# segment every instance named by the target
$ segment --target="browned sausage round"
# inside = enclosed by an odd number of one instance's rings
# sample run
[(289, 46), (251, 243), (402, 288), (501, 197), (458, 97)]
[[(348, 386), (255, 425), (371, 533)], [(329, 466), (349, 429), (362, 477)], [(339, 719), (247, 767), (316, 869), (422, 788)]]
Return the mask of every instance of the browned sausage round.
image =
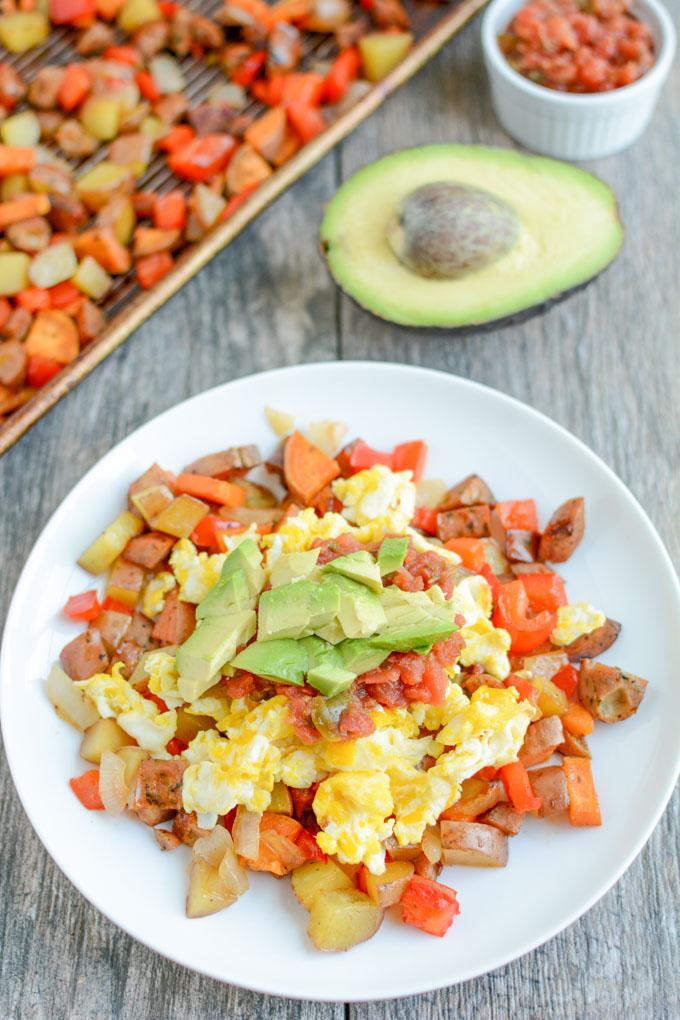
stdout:
[(616, 640), (621, 630), (621, 624), (608, 618), (603, 625), (590, 633), (583, 635), (562, 649), (572, 661), (578, 661), (585, 658), (596, 658), (603, 654)]
[(578, 688), (579, 697), (584, 705), (595, 718), (607, 723), (612, 723), (624, 720), (636, 712), (644, 696), (647, 685), (647, 681), (633, 674), (627, 673), (616, 667), (610, 666), (587, 659), (583, 659), (580, 668)]
[(551, 562), (564, 562), (570, 558), (583, 537), (585, 526), (585, 506), (583, 498), (577, 497), (566, 501), (554, 512), (542, 536), (539, 546), (539, 559)]
[(495, 500), (490, 488), (482, 478), (475, 474), (471, 474), (451, 488), (442, 499), (440, 509), (446, 510), (479, 504), (493, 504)]
[(19, 340), (14, 339), (0, 343), (0, 384), (12, 388), (19, 387), (24, 383), (26, 375), (27, 357), (24, 347)]

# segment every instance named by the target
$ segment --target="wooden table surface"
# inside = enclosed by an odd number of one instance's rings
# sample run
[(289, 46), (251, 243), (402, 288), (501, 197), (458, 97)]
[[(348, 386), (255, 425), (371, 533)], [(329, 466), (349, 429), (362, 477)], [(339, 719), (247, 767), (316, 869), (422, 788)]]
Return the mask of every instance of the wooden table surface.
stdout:
[[(0, 618), (4, 617), (19, 571), (45, 521), (84, 472), (131, 430), (177, 402), (219, 382), (277, 366), (321, 360), (374, 359), (429, 366), (489, 384), (545, 412), (581, 437), (620, 475), (646, 509), (678, 564), (680, 560), (680, 240), (680, 208), (677, 186), (680, 157), (680, 72), (677, 62), (649, 131), (630, 151), (592, 165), (617, 191), (627, 232), (626, 246), (614, 266), (586, 290), (523, 325), (471, 336), (399, 329), (361, 312), (333, 288), (318, 254), (317, 234), (322, 208), (340, 182), (360, 166), (398, 147), (436, 141), (510, 144), (495, 122), (480, 59), (479, 23), (472, 24), (428, 67), (240, 237), (0, 461), (0, 556)], [(502, 969), (461, 986), (416, 998), (347, 1007), (287, 1001), (227, 987), (167, 962), (126, 936), (86, 903), (54, 865), (35, 836), (17, 800), (4, 757), (0, 761), (0, 1017), (120, 1020), (245, 1017), (375, 1020), (386, 1018), (617, 1020), (676, 1020), (680, 1017), (678, 852), (680, 833), (678, 794), (640, 857), (610, 893), (582, 919), (540, 949)]]

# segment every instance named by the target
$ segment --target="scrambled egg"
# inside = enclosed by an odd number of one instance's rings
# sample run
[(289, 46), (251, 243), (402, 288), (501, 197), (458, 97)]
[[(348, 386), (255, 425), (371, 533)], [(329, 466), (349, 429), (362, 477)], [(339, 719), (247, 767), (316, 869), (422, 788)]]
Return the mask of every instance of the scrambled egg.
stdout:
[(339, 861), (355, 864), (363, 862), (372, 873), (379, 874), (385, 870), (385, 851), (381, 843), (392, 833), (394, 823), (390, 816), (394, 810), (389, 778), (384, 772), (341, 772), (320, 782), (313, 803), (313, 809), (322, 830), (317, 836), (317, 843), (326, 854), (337, 854)]
[(112, 669), (111, 675), (104, 673), (96, 674), (85, 680), (76, 682), (76, 686), (82, 689), (94, 703), (102, 718), (115, 718), (119, 726), (127, 733), (136, 740), (139, 746), (155, 754), (164, 753), (166, 744), (174, 736), (176, 728), (176, 713), (174, 709), (161, 713), (154, 702), (146, 699), (133, 688), (122, 674), (123, 663), (115, 663)]
[(182, 601), (198, 604), (216, 584), (219, 579), (222, 567), (227, 554), (219, 554), (209, 555), (203, 551), (199, 553), (191, 541), (187, 539), (181, 539), (174, 546), (169, 561), (175, 577), (180, 587), (179, 596)]
[(150, 580), (146, 585), (143, 591), (141, 609), (144, 615), (151, 619), (157, 617), (162, 611), (165, 605), (165, 597), (176, 585), (176, 580), (172, 573), (166, 572), (161, 572)]
[(494, 627), (488, 619), (482, 617), (473, 625), (462, 628), (461, 634), (466, 643), (460, 655), (460, 663), (464, 666), (470, 666), (477, 663), (483, 667), (484, 671), (499, 680), (506, 679), (510, 674), (510, 665), (508, 653), (511, 643), (511, 637), (506, 630)]
[(346, 520), (340, 514), (329, 512), (319, 518), (312, 508), (306, 508), (295, 515), (285, 519), (276, 533), (262, 537), (262, 544), (269, 549), (267, 563), (270, 569), (282, 553), (302, 552), (308, 550), (316, 539), (325, 540), (335, 538), (351, 530)]
[(399, 534), (404, 532), (414, 516), (416, 503), (416, 488), (410, 471), (393, 472), (383, 465), (376, 465), (369, 469), (358, 472), (347, 479), (340, 478), (332, 483), (333, 492), (343, 503), (343, 516), (357, 528), (356, 537), (361, 543), (380, 539), (386, 534)]
[(452, 801), (457, 793), (457, 789), (453, 789), (448, 779), (438, 776), (431, 771), (423, 771), (406, 764), (395, 764), (389, 769), (390, 786), (393, 799), (395, 820), (394, 835), (401, 846), (419, 843), (427, 826), (435, 824), (439, 816)]
[(488, 619), (492, 611), (492, 595), (490, 586), (484, 577), (480, 575), (470, 575), (462, 579), (456, 586), (453, 593), (452, 602), (455, 613), (460, 614), (464, 617), (466, 626), (472, 626), (481, 619)]
[(336, 742), (326, 741), (320, 751), (320, 758), (329, 771), (383, 771), (393, 765), (404, 763), (414, 767), (427, 755), (435, 755), (441, 752), (431, 737), (417, 738), (405, 734), (403, 729), (390, 725), (377, 729), (370, 735), (353, 740)]
[(606, 621), (606, 616), (589, 603), (582, 602), (572, 605), (560, 606), (557, 611), (557, 624), (551, 635), (550, 639), (553, 644), (559, 646), (567, 646), (580, 637), (591, 633), (603, 625)]
[(170, 708), (177, 708), (185, 702), (178, 690), (178, 683), (179, 677), (175, 669), (175, 657), (163, 651), (151, 651), (145, 656), (144, 667), (148, 677), (148, 686), (150, 691), (163, 699)]
[(461, 564), (461, 557), (452, 550), (447, 549), (443, 546), (427, 540), (420, 532), (410, 527), (405, 529), (407, 536), (411, 539), (411, 543), (416, 552), (434, 552), (455, 566)]

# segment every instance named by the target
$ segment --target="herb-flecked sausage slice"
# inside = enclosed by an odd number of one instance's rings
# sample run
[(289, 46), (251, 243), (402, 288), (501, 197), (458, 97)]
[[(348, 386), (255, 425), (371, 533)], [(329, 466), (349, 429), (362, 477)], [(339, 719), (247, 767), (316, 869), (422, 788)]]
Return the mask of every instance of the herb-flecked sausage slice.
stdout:
[(606, 723), (614, 723), (630, 717), (636, 712), (644, 696), (648, 682), (642, 678), (613, 666), (609, 666), (589, 659), (583, 659), (580, 668), (578, 687), (579, 697), (583, 704), (594, 717)]
[(569, 559), (582, 539), (585, 528), (585, 504), (582, 497), (576, 497), (566, 501), (555, 511), (550, 519), (540, 540), (538, 554), (540, 560), (558, 563), (564, 562)]

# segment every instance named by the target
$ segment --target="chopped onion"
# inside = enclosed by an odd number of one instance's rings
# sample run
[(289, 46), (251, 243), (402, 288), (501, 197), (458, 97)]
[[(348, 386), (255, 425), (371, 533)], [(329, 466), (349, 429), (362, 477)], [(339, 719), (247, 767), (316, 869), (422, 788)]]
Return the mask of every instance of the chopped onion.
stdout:
[(225, 104), (239, 110), (244, 107), (248, 101), (247, 93), (243, 87), (233, 82), (221, 82), (211, 88), (208, 94), (207, 100), (211, 104), (215, 104), (220, 105)]
[(292, 870), (302, 865), (307, 859), (304, 853), (290, 840), (276, 831), (270, 830), (262, 834), (261, 841), (275, 856), (283, 865), (288, 870)]
[(160, 92), (166, 94), (182, 91), (186, 85), (186, 81), (178, 62), (172, 57), (166, 54), (159, 54), (149, 62), (149, 69)]
[(310, 441), (328, 455), (332, 457), (337, 451), (347, 431), (347, 425), (343, 422), (325, 420), (309, 424), (307, 432), (308, 437)]
[(99, 793), (104, 807), (108, 814), (116, 815), (122, 813), (126, 807), (128, 802), (129, 791), (125, 781), (125, 763), (116, 753), (109, 751), (104, 751), (101, 756), (99, 778)]
[(493, 573), (497, 575), (505, 574), (509, 569), (509, 564), (500, 547), (496, 541), (492, 538), (482, 538), (481, 541), (484, 546), (485, 558)]
[(282, 411), (279, 411), (269, 407), (265, 407), (265, 415), (270, 426), (277, 436), (281, 438), (293, 431), (295, 421), (293, 415)]
[(430, 863), (435, 864), (441, 860), (442, 854), (442, 848), (440, 831), (437, 825), (426, 829), (423, 835), (422, 842), (422, 851)]
[(233, 844), (229, 832), (221, 825), (216, 825), (208, 834), (199, 838), (193, 846), (193, 855), (202, 860), (212, 868), (218, 869), (225, 854), (229, 850), (233, 850)]
[(414, 845), (400, 846), (395, 837), (389, 836), (383, 843), (392, 860), (405, 860), (410, 861), (414, 860), (419, 856), (421, 849), (419, 845)]
[(440, 505), (448, 487), (444, 481), (439, 479), (423, 479), (416, 483), (416, 507), (425, 507), (433, 509)]
[(344, 96), (333, 108), (336, 114), (339, 116), (347, 112), (371, 91), (373, 85), (364, 79), (357, 79), (350, 84)]
[(75, 684), (61, 668), (55, 664), (52, 668), (47, 679), (47, 694), (57, 713), (70, 724), (83, 731), (93, 725), (100, 717), (96, 707), (87, 695), (79, 688)]
[(304, 27), (308, 30), (316, 32), (332, 32), (350, 19), (351, 13), (351, 7), (348, 0), (314, 0), (312, 12), (304, 19)]
[(241, 805), (237, 807), (234, 823), (232, 829), (235, 850), (241, 856), (253, 860), (257, 859), (259, 853), (260, 831), (260, 823), (261, 815), (248, 810)]
[(529, 671), (532, 677), (551, 680), (562, 667), (568, 664), (568, 658), (565, 652), (561, 651), (557, 651), (533, 656), (523, 657), (523, 668)]
[(241, 867), (234, 851), (231, 847), (227, 847), (219, 867), (218, 872), (219, 876), (228, 892), (236, 897), (240, 896), (248, 890), (249, 886), (249, 882), (245, 869)]

